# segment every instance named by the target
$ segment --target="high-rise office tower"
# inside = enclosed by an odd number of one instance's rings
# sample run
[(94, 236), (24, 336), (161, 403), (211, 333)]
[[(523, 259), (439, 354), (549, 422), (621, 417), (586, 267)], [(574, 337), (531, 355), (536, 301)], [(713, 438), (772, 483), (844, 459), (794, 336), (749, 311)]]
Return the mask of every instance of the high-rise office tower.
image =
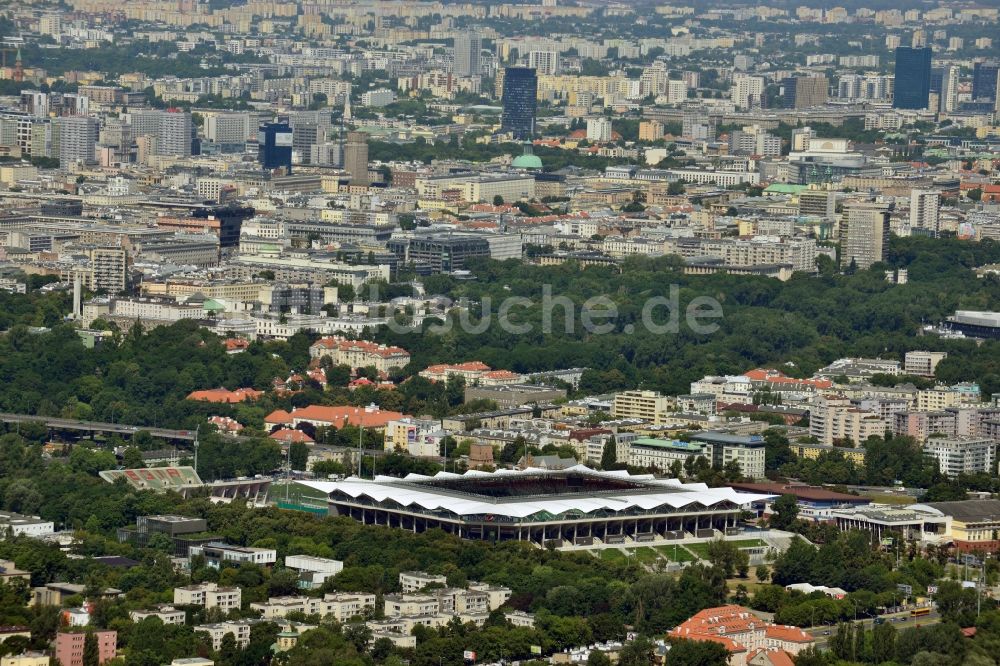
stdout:
[(251, 114), (240, 112), (238, 113), (213, 113), (205, 118), (204, 132), (205, 138), (218, 145), (222, 152), (240, 152), (244, 150), (252, 128)]
[(931, 74), (931, 48), (898, 47), (895, 53), (895, 74), (893, 107), (901, 109), (926, 109), (929, 101)]
[(458, 77), (477, 76), (481, 74), (481, 62), (482, 40), (480, 34), (473, 32), (462, 32), (455, 37), (454, 48), (454, 58), (453, 73)]
[(867, 269), (874, 263), (884, 260), (889, 240), (889, 229), (890, 205), (876, 202), (857, 202), (845, 206), (843, 217), (846, 237), (843, 242), (841, 257), (842, 268), (853, 266), (859, 270)]
[(939, 104), (939, 112), (947, 113), (954, 112), (958, 107), (959, 68), (955, 66), (948, 66), (943, 68)]
[(365, 186), (370, 184), (368, 176), (368, 150), (367, 133), (353, 131), (347, 133), (344, 149), (344, 167), (350, 175), (350, 184)]
[(921, 190), (915, 189), (911, 191), (910, 204), (910, 213), (909, 217), (911, 230), (920, 229), (929, 232), (936, 237), (940, 230), (940, 192), (933, 190)]
[(537, 77), (535, 69), (519, 67), (508, 67), (505, 71), (503, 85), (501, 127), (502, 131), (512, 133), (515, 139), (525, 139), (534, 135), (535, 118), (537, 106)]
[(829, 82), (825, 76), (811, 76), (807, 77), (790, 77), (783, 79), (781, 83), (783, 90), (783, 104), (785, 108), (806, 108), (825, 105), (827, 101)]
[(57, 156), (63, 169), (76, 162), (87, 163), (93, 163), (96, 159), (96, 146), (99, 135), (99, 123), (96, 118), (81, 116), (55, 118), (53, 122), (55, 130), (58, 134), (58, 151)]
[(974, 64), (973, 79), (972, 96), (974, 100), (990, 101), (994, 101), (997, 96), (997, 88), (998, 74), (1000, 74), (1000, 62), (994, 61), (988, 61), (984, 62), (978, 62)]
[(258, 161), (265, 170), (284, 168), (286, 173), (290, 173), (292, 164), (293, 132), (291, 127), (286, 123), (266, 123), (259, 126), (258, 137)]

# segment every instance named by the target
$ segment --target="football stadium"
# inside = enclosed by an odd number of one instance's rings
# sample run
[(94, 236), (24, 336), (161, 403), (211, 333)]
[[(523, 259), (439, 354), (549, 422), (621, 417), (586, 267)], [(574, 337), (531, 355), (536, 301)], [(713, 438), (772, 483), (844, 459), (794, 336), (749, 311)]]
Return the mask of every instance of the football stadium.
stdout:
[(742, 510), (751, 504), (773, 496), (740, 492), (728, 487), (711, 488), (699, 483), (683, 483), (675, 479), (657, 479), (651, 475), (632, 475), (625, 471), (598, 471), (579, 465), (561, 471), (529, 468), (521, 471), (501, 470), (494, 472), (469, 471), (462, 474), (440, 472), (433, 476), (411, 474), (404, 478), (378, 477), (372, 480), (353, 477), (340, 481), (302, 481), (298, 483), (326, 496), (330, 515), (348, 516), (364, 524), (385, 526), (418, 532), (438, 528), (467, 539), (528, 541), (541, 545), (588, 545), (599, 543), (649, 542), (735, 533)]

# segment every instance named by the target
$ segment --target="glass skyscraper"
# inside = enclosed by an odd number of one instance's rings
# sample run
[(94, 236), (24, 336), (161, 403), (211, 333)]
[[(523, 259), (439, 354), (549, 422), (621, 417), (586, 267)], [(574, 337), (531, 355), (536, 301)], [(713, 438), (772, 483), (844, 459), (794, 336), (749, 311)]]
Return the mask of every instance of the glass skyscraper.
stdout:
[(924, 109), (928, 107), (931, 84), (931, 48), (916, 48), (901, 46), (896, 49), (895, 56), (895, 71), (893, 108), (902, 109)]
[(507, 67), (504, 73), (502, 96), (502, 104), (501, 131), (512, 133), (515, 139), (521, 140), (529, 138), (534, 134), (535, 119), (537, 104), (537, 77), (535, 69), (519, 67)]
[(1000, 64), (996, 61), (988, 61), (986, 62), (977, 62), (974, 66), (972, 95), (974, 100), (982, 100), (995, 101), (997, 93), (998, 72), (1000, 72)]
[(291, 173), (293, 141), (293, 129), (286, 123), (266, 123), (259, 126), (258, 139), (258, 160), (264, 169), (269, 170), (284, 168), (287, 173)]

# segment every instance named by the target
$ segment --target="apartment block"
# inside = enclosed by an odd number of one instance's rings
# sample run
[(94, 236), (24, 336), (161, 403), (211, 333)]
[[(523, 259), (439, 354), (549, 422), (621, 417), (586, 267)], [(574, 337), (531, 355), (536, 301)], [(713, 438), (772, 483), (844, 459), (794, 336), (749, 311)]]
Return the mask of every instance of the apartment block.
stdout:
[(203, 583), (174, 589), (174, 605), (186, 605), (203, 606), (207, 609), (214, 608), (219, 608), (225, 611), (241, 607), (241, 589), (237, 587), (220, 587), (214, 583)]
[(274, 597), (265, 602), (255, 602), (250, 605), (250, 609), (261, 612), (263, 619), (268, 620), (286, 617), (289, 613), (300, 612), (306, 615), (316, 615), (322, 618), (331, 617), (342, 623), (361, 614), (366, 610), (375, 608), (376, 600), (375, 595), (346, 593), (325, 594), (322, 598), (300, 596)]
[(810, 435), (815, 437), (823, 444), (830, 445), (839, 440), (850, 440), (857, 446), (861, 446), (870, 436), (884, 436), (886, 429), (886, 421), (873, 412), (858, 408), (849, 398), (835, 395), (818, 395), (813, 397), (810, 406)]
[(190, 557), (203, 556), (207, 565), (216, 568), (221, 568), (223, 563), (230, 562), (238, 564), (254, 564), (262, 566), (269, 566), (275, 564), (277, 555), (274, 549), (259, 548), (236, 546), (218, 542), (204, 544), (190, 547)]
[[(61, 666), (84, 666), (83, 654), (86, 637), (86, 632), (59, 632), (56, 636), (53, 656)], [(103, 664), (117, 656), (117, 631), (95, 631), (99, 650), (98, 664)]]
[(412, 593), (421, 590), (429, 585), (434, 584), (445, 585), (447, 581), (446, 577), (442, 575), (434, 575), (424, 572), (412, 571), (410, 572), (401, 572), (399, 575), (399, 582), (403, 593)]
[(615, 395), (612, 402), (611, 414), (614, 419), (638, 418), (656, 424), (660, 423), (665, 413), (671, 411), (675, 405), (674, 399), (669, 396), (665, 396), (654, 391), (642, 390), (622, 391)]
[(130, 618), (135, 624), (147, 618), (152, 617), (158, 618), (164, 625), (183, 625), (185, 622), (186, 614), (183, 610), (179, 610), (169, 605), (163, 604), (147, 610), (139, 610), (129, 611)]
[(997, 444), (989, 438), (941, 438), (932, 436), (924, 443), (923, 448), (924, 453), (936, 459), (941, 473), (953, 479), (961, 474), (990, 473), (994, 470)]
[(947, 352), (917, 351), (910, 351), (905, 354), (904, 361), (904, 374), (928, 377), (933, 377), (937, 365), (948, 356)]

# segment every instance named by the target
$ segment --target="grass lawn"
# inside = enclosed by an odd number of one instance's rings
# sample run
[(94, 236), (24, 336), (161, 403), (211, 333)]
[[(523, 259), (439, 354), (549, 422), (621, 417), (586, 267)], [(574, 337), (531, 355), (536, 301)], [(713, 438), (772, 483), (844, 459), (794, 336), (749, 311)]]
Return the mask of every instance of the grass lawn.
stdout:
[(659, 552), (664, 557), (673, 562), (690, 562), (695, 560), (690, 551), (678, 544), (676, 547), (676, 554), (674, 545), (666, 545), (656, 546), (655, 550)]
[(604, 560), (613, 561), (621, 561), (626, 559), (627, 557), (623, 551), (617, 548), (607, 548), (600, 550), (599, 557)]
[(660, 557), (656, 550), (648, 546), (634, 549), (632, 552), (634, 557), (641, 563), (648, 564), (657, 561)]
[[(708, 556), (708, 550), (710, 542), (701, 542), (699, 543), (686, 544), (686, 547), (699, 557), (706, 560)], [(758, 538), (753, 539), (735, 540), (727, 542), (739, 548), (761, 547), (767, 545), (764, 541)]]

